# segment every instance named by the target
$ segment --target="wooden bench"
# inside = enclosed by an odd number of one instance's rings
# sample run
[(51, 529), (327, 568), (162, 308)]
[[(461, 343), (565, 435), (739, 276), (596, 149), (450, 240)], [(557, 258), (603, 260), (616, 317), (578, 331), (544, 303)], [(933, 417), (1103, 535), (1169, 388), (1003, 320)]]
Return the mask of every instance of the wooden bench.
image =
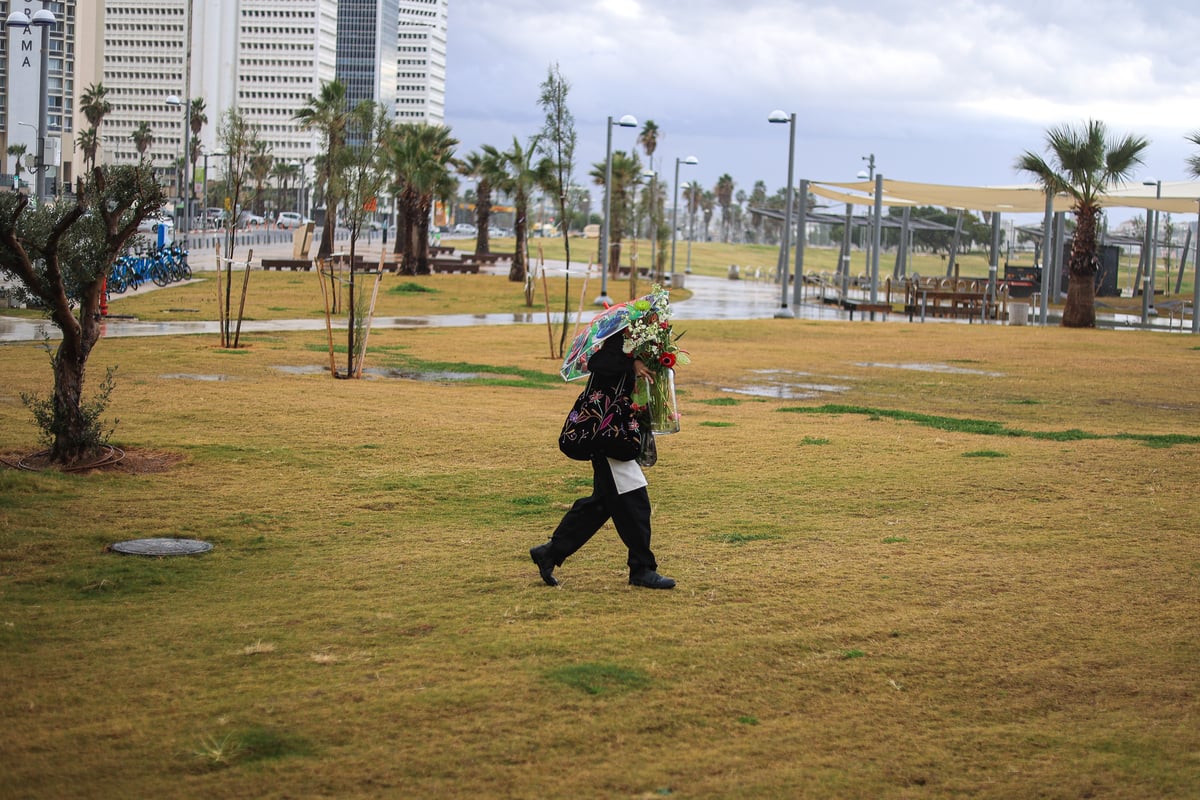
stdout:
[(473, 260), (461, 259), (435, 258), (430, 259), (430, 266), (431, 272), (438, 273), (471, 273), (478, 274), (480, 267), (479, 262)]
[(308, 259), (271, 259), (265, 258), (261, 260), (261, 266), (263, 270), (279, 270), (288, 269), (293, 271), (300, 270), (311, 271), (313, 262)]
[(449, 256), (454, 254), (455, 248), (451, 246), (435, 245), (431, 245), (429, 248), (429, 254), (434, 257), (441, 256)]
[(849, 312), (849, 319), (853, 321), (855, 311), (865, 314), (869, 313), (874, 320), (874, 313), (882, 313), (885, 319), (894, 309), (891, 303), (882, 301), (874, 302), (865, 300), (847, 299), (839, 301), (839, 305), (845, 310)]

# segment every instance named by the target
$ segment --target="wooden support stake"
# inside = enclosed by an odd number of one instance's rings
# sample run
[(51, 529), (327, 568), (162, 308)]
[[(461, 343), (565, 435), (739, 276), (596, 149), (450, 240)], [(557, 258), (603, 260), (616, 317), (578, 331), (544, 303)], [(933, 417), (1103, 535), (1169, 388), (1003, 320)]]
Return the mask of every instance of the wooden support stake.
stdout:
[(246, 299), (251, 265), (253, 254), (253, 249), (249, 249), (245, 268), (244, 277), (234, 338), (233, 348), (237, 349), (240, 342), (240, 329), (244, 313), (244, 307)]

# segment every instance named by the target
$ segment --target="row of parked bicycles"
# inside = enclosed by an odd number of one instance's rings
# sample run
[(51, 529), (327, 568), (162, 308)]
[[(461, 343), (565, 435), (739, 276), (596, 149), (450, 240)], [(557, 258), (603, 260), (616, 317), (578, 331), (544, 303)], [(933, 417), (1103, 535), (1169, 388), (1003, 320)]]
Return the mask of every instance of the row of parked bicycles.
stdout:
[(107, 291), (109, 295), (124, 293), (126, 290), (139, 288), (145, 281), (151, 281), (161, 287), (172, 283), (190, 279), (192, 275), (187, 259), (187, 251), (183, 248), (173, 245), (132, 252), (121, 256), (116, 260), (107, 280)]

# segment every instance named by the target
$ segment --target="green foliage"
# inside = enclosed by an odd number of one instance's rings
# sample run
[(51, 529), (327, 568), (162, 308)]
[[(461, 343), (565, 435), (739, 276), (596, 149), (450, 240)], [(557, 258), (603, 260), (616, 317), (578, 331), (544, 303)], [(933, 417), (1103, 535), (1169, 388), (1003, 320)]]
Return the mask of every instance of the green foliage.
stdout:
[[(108, 426), (100, 419), (108, 405), (115, 386), (116, 367), (108, 367), (105, 377), (92, 401), (80, 401), (77, 415), (70, 409), (65, 409), (51, 397), (44, 398), (35, 393), (22, 392), (20, 396), (23, 402), (33, 415), (39, 431), (39, 440), (51, 447), (60, 437), (72, 435), (72, 425), (81, 423), (82, 427), (74, 433), (75, 440), (81, 451), (89, 453), (97, 451), (107, 444), (119, 421), (114, 419)], [(51, 354), (52, 364), (58, 356)]]
[(439, 290), (411, 281), (407, 281), (387, 289), (389, 293), (396, 294), (427, 293), (438, 293)]

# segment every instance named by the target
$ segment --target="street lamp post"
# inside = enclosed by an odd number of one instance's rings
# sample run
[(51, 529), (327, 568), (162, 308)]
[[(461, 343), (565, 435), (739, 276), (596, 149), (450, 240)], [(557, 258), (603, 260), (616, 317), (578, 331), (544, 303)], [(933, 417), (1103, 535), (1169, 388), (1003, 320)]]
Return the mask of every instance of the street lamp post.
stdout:
[[(1159, 212), (1153, 209), (1153, 225), (1147, 224), (1147, 231), (1151, 242), (1148, 251), (1149, 257), (1143, 277), (1142, 325), (1149, 325), (1149, 312), (1152, 305), (1152, 299), (1155, 283), (1155, 273), (1157, 258), (1157, 237)], [(1161, 180), (1147, 180), (1142, 183), (1147, 186), (1156, 186), (1155, 200), (1161, 199)]]
[(685, 274), (691, 274), (691, 263), (692, 243), (694, 236), (694, 226), (695, 208), (697, 200), (696, 185), (694, 181), (685, 183), (684, 187), (687, 191), (689, 227), (688, 234), (688, 241), (685, 266)]
[[(629, 115), (625, 115), (615, 122), (610, 115), (607, 119), (606, 131), (607, 137), (605, 167), (604, 201), (605, 205), (601, 241), (601, 256), (602, 282), (600, 296), (595, 300), (595, 304), (605, 306), (609, 305), (609, 299), (607, 293), (607, 283), (609, 267), (609, 247), (611, 204), (612, 156), (612, 129), (615, 124), (621, 127), (636, 127), (638, 123), (635, 117)], [(568, 232), (564, 220), (564, 235)]]
[[(182, 167), (181, 172), (182, 180), (179, 187), (184, 206), (183, 220), (180, 229), (181, 239), (186, 247), (187, 236), (191, 214), (191, 203), (194, 186), (194, 182), (188, 174), (188, 169), (190, 150), (191, 106), (190, 100), (182, 99), (176, 95), (170, 95), (166, 100), (166, 104), (174, 106), (183, 106), (184, 110)], [(186, 191), (183, 187), (186, 182)]]
[(40, 76), (38, 108), (37, 149), (35, 165), (29, 170), (37, 175), (34, 194), (40, 203), (48, 194), (46, 187), (47, 172), (49, 166), (46, 162), (46, 142), (48, 134), (47, 114), (48, 96), (49, 31), (57, 22), (55, 15), (47, 8), (43, 7), (35, 12), (31, 17), (19, 10), (11, 12), (6, 19), (6, 26), (25, 29), (32, 25), (41, 29)]
[(795, 145), (795, 126), (796, 116), (794, 112), (789, 114), (781, 110), (775, 110), (769, 114), (768, 121), (775, 124), (788, 123), (790, 130), (785, 216), (780, 254), (779, 271), (781, 279), (781, 305), (774, 316), (778, 318), (792, 318), (794, 314), (788, 307), (790, 240), (793, 210), (794, 155)]
[(662, 279), (657, 269), (657, 262), (655, 258), (656, 233), (655, 212), (657, 205), (656, 181), (657, 175), (652, 168), (643, 172), (642, 178), (648, 178), (650, 182), (649, 213), (650, 229), (649, 235), (650, 241), (650, 271), (660, 283)]
[(697, 165), (699, 162), (696, 156), (688, 156), (682, 159), (675, 157), (674, 198), (672, 212), (671, 235), (672, 246), (671, 249), (671, 274), (675, 274), (675, 265), (677, 230), (677, 215), (679, 192), (679, 168), (681, 163), (691, 166)]

